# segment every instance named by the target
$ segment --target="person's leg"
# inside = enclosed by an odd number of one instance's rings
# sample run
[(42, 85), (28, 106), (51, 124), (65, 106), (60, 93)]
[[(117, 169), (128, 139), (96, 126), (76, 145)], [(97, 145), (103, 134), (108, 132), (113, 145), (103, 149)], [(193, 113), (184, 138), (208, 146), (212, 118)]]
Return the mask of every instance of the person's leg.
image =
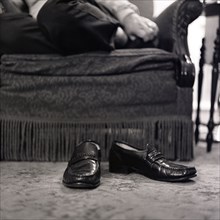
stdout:
[(49, 0), (41, 9), (38, 15), (37, 19), (40, 27), (45, 36), (64, 53), (67, 54), (81, 53), (83, 52), (103, 50), (108, 51), (114, 49), (113, 41), (114, 36), (119, 25), (118, 21), (113, 18), (109, 16), (101, 10), (96, 6), (87, 1), (79, 0)]
[(38, 26), (36, 21), (29, 15), (25, 13), (21, 13), (21, 11), (13, 4), (7, 0), (0, 0), (2, 10), (0, 14), (0, 46), (1, 44), (0, 50), (0, 54), (25, 54), (30, 53), (37, 54), (58, 53), (58, 51), (45, 37), (41, 32)]
[(45, 54), (58, 53), (58, 51), (44, 36), (41, 32), (36, 22), (32, 17), (27, 14), (23, 13), (6, 13), (0, 15), (0, 45), (1, 45), (0, 49), (0, 53), (3, 54)]
[(21, 11), (9, 0), (0, 0), (0, 7), (2, 8), (2, 12), (7, 13), (20, 13)]
[(36, 22), (32, 17), (27, 14), (23, 13), (8, 13), (0, 15), (0, 46), (1, 44), (0, 53), (3, 54), (45, 54), (58, 53), (58, 51), (45, 37), (41, 32)]

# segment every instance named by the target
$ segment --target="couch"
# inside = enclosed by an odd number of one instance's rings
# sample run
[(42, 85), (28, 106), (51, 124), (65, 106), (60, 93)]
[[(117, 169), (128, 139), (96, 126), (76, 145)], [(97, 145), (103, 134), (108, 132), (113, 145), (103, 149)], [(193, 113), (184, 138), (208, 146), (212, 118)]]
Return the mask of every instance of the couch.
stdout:
[(192, 89), (195, 75), (194, 66), (190, 58), (187, 42), (187, 26), (198, 17), (202, 10), (202, 5), (199, 0), (177, 0), (155, 19), (160, 29), (159, 36), (159, 48), (129, 49), (122, 49), (109, 52), (101, 52), (97, 51), (89, 53), (66, 56), (56, 55), (39, 55), (35, 54), (27, 55), (5, 55), (1, 56), (0, 73), (0, 97), (1, 103), (0, 107), (1, 149), (1, 160), (32, 161), (68, 161), (76, 145), (83, 140), (89, 139), (94, 140), (100, 144), (102, 152), (102, 161), (107, 160), (110, 147), (113, 140), (121, 140), (134, 145), (141, 149), (148, 143), (155, 145), (170, 160), (193, 160), (193, 155)]

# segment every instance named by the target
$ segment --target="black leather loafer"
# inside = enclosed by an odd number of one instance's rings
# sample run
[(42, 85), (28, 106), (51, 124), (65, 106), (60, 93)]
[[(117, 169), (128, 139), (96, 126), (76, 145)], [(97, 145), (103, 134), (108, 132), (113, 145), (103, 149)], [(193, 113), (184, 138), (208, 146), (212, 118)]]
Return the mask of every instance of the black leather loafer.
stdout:
[(155, 147), (148, 145), (145, 150), (140, 150), (128, 144), (123, 142), (115, 141), (112, 145), (109, 156), (109, 171), (116, 173), (129, 173), (133, 172), (138, 173), (155, 180), (164, 181), (174, 182), (185, 181), (191, 178), (196, 176), (196, 171), (195, 167), (189, 167), (173, 163), (165, 159), (161, 153), (157, 151)]
[(100, 185), (100, 180), (101, 172), (100, 168), (101, 154), (100, 148), (98, 144), (92, 141), (86, 141), (81, 143), (77, 146), (76, 147), (65, 171), (63, 175), (63, 184), (68, 187), (75, 188), (94, 188)]

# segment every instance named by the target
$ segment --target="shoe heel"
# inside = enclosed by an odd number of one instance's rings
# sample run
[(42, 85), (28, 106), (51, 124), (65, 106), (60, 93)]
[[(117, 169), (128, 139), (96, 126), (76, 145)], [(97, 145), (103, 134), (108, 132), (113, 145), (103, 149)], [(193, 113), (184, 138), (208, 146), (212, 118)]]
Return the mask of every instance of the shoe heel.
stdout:
[(115, 173), (119, 173), (128, 174), (132, 172), (130, 168), (123, 164), (123, 162), (119, 156), (114, 153), (110, 153), (109, 158), (109, 172)]

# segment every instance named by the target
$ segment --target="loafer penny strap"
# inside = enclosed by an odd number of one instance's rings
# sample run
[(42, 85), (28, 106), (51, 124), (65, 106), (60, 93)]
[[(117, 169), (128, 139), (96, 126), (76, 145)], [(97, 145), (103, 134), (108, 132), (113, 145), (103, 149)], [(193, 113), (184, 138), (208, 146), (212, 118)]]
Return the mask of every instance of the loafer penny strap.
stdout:
[(152, 161), (156, 161), (161, 159), (165, 159), (164, 155), (160, 152), (154, 151), (153, 151), (149, 153), (148, 152), (148, 156)]
[(99, 160), (98, 156), (94, 154), (82, 153), (77, 153), (77, 154), (73, 156), (71, 160), (70, 159), (69, 164), (72, 164), (82, 160), (88, 160), (88, 159), (97, 161)]

